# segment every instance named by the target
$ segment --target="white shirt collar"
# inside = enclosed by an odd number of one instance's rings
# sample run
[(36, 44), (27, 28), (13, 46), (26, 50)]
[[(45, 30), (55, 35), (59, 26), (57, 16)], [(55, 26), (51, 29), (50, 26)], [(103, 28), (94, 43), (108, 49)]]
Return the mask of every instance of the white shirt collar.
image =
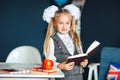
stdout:
[(62, 39), (66, 37), (68, 37), (66, 38), (70, 37), (68, 33), (64, 34), (62, 34), (58, 32), (57, 31), (57, 35)]

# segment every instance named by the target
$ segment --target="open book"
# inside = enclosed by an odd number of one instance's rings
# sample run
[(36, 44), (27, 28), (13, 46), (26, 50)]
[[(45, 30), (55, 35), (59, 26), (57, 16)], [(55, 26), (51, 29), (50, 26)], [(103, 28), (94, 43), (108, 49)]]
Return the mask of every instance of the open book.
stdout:
[(67, 62), (75, 62), (76, 65), (79, 65), (80, 63), (81, 62), (85, 59), (89, 58), (90, 56), (94, 54), (96, 49), (100, 44), (101, 43), (95, 40), (89, 47), (86, 52), (86, 53), (74, 55), (73, 56), (69, 56)]

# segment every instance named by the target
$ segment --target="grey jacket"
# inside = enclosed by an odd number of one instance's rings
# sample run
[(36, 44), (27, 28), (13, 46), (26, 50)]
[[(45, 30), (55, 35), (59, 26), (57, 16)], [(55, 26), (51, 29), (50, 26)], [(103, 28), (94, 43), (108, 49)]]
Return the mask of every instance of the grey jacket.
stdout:
[[(71, 55), (65, 46), (61, 39), (56, 35), (56, 34), (51, 37), (53, 39), (55, 47), (55, 51), (54, 52), (56, 53), (54, 53), (57, 60), (56, 61), (60, 63), (63, 63), (61, 62), (66, 61), (68, 56), (72, 56)], [(72, 70), (66, 71), (68, 70), (63, 70), (63, 71), (66, 77), (67, 76), (78, 75), (84, 72), (83, 68), (81, 66), (77, 65), (75, 65)], [(76, 50), (75, 50), (74, 55), (79, 53), (76, 52), (78, 51)], [(82, 72), (80, 72), (80, 71), (80, 66), (82, 70)]]

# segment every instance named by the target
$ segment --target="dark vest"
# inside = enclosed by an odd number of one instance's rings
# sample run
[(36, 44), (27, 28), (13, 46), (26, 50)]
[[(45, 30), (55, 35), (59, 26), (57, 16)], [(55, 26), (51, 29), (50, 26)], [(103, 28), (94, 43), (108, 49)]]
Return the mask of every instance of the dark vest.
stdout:
[[(55, 58), (56, 56), (56, 61), (60, 63), (63, 63), (61, 62), (66, 61), (68, 56), (72, 56), (71, 55), (65, 46), (61, 39), (56, 35), (56, 34), (51, 37), (53, 39), (55, 48), (54, 52)], [(79, 65), (75, 65), (72, 70), (63, 70), (64, 74), (67, 75), (79, 75), (80, 73), (80, 66)], [(75, 50), (74, 55), (79, 53), (76, 52), (78, 51), (76, 50)], [(82, 68), (82, 72), (83, 74), (83, 70)]]

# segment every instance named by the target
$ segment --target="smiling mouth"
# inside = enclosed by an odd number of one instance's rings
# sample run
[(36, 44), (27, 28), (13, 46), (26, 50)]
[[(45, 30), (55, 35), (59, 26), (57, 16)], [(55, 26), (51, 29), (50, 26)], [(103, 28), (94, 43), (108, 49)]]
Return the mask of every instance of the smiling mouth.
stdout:
[(62, 29), (62, 31), (67, 31), (67, 29)]

